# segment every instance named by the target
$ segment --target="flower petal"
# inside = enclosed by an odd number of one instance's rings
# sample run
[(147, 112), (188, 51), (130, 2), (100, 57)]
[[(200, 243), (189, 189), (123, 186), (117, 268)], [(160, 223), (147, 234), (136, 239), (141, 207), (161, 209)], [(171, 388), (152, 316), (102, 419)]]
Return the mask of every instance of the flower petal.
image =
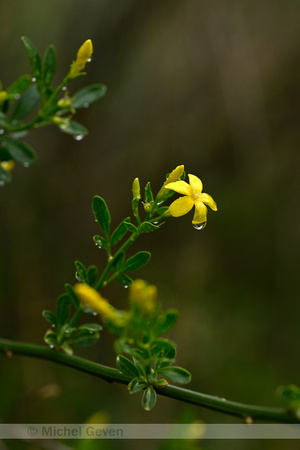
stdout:
[(195, 204), (195, 211), (194, 216), (192, 222), (193, 224), (197, 224), (206, 223), (207, 219), (207, 208), (204, 204), (203, 202), (198, 200)]
[(186, 196), (182, 197), (181, 197), (176, 200), (170, 205), (169, 210), (170, 214), (174, 217), (179, 217), (188, 213), (192, 208), (194, 204), (194, 203), (190, 197)]
[(210, 207), (213, 211), (217, 211), (217, 207), (216, 203), (210, 195), (205, 193), (202, 193), (199, 198), (199, 200)]
[(188, 174), (190, 186), (191, 186), (193, 193), (197, 193), (199, 194), (202, 192), (203, 186), (202, 182), (197, 176), (190, 174)]
[(180, 181), (178, 181), (166, 184), (165, 187), (166, 189), (170, 189), (180, 194), (186, 195), (190, 195), (192, 194), (192, 190), (190, 185), (184, 181), (182, 180)]

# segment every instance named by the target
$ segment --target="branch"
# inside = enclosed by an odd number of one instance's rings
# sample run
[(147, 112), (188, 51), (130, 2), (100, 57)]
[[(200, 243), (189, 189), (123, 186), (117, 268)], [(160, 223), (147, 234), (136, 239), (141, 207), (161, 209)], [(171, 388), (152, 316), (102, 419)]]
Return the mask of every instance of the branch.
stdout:
[[(244, 419), (248, 417), (261, 420), (285, 423), (297, 423), (296, 419), (281, 408), (264, 407), (240, 403), (226, 400), (219, 397), (204, 394), (179, 387), (169, 385), (164, 388), (155, 388), (158, 394), (192, 404), (204, 407), (235, 416), (240, 417)], [(93, 362), (80, 357), (57, 352), (47, 347), (33, 344), (0, 339), (0, 351), (10, 358), (15, 354), (27, 356), (53, 361), (60, 364), (71, 367), (89, 374), (96, 376), (109, 382), (115, 382), (123, 384), (128, 384), (132, 379), (122, 374), (116, 369)]]

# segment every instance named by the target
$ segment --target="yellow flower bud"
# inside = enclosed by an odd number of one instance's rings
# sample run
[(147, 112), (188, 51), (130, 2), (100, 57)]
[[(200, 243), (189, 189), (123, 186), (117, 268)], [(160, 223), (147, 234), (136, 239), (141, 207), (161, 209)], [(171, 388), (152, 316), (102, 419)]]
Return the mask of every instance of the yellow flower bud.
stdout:
[(90, 59), (93, 52), (93, 48), (92, 41), (89, 39), (84, 42), (84, 43), (79, 49), (77, 53), (76, 61), (72, 63), (68, 77), (70, 79), (77, 77), (84, 69), (86, 64)]
[(152, 312), (156, 305), (157, 297), (157, 290), (156, 286), (147, 284), (144, 280), (140, 279), (136, 279), (130, 287), (129, 294), (129, 298), (131, 303), (136, 306), (140, 309), (148, 312)]
[(10, 161), (4, 161), (0, 162), (0, 167), (5, 170), (9, 172), (14, 168), (15, 164), (16, 163), (12, 160), (8, 160)]
[(103, 318), (109, 322), (113, 323), (118, 326), (124, 326), (126, 322), (125, 317), (123, 317), (122, 312), (117, 311), (107, 300), (102, 297), (98, 291), (87, 285), (82, 283), (77, 283), (74, 287), (74, 291), (83, 304), (86, 305), (94, 311), (99, 313)]
[(180, 179), (184, 172), (184, 165), (179, 165), (181, 166), (177, 166), (168, 176), (159, 192), (157, 196), (157, 200), (162, 202), (169, 191), (166, 189), (165, 188), (166, 185), (172, 182), (176, 182), (176, 181), (180, 180)]
[(0, 104), (3, 103), (4, 103), (4, 102), (8, 97), (8, 95), (6, 91), (0, 91)]
[(140, 187), (139, 178), (135, 178), (132, 185), (132, 190), (133, 198), (136, 199), (140, 199), (141, 197), (140, 191)]

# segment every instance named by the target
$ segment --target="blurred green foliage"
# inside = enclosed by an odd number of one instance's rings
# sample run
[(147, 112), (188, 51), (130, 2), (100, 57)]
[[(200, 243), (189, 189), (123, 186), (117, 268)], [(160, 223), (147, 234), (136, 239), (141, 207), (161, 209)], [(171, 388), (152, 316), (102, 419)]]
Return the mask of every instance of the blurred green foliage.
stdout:
[[(234, 0), (230, 2), (178, 1), (97, 0), (82, 2), (52, 0), (42, 5), (36, 0), (2, 0), (0, 7), (1, 80), (6, 87), (29, 68), (19, 36), (28, 35), (41, 51), (51, 42), (58, 48), (66, 65), (57, 67), (57, 76), (60, 80), (74, 57), (74, 49), (89, 37), (94, 43), (93, 63), (89, 67), (89, 83), (102, 81), (109, 86), (108, 95), (91, 110), (81, 110), (75, 120), (88, 124), (90, 135), (82, 142), (70, 141), (69, 137), (50, 129), (38, 130), (30, 138), (30, 143), (37, 151), (39, 162), (29, 169), (15, 168), (13, 183), (2, 189), (0, 201), (0, 266), (1, 336), (42, 343), (44, 326), (40, 311), (52, 308), (65, 282), (72, 282), (74, 276), (73, 261), (78, 258), (85, 263), (101, 264), (101, 255), (89, 237), (98, 230), (92, 219), (90, 204), (94, 194), (103, 196), (115, 212), (115, 227), (127, 213), (131, 200), (130, 186), (137, 175), (143, 183), (150, 179), (159, 186), (162, 175), (178, 164), (184, 164), (187, 170), (200, 176), (206, 189), (218, 203), (219, 212), (202, 233), (193, 230), (189, 217), (171, 220), (159, 233), (148, 236), (144, 248), (151, 250), (152, 261), (140, 276), (157, 285), (165, 308), (176, 307), (181, 313), (174, 331), (178, 345), (178, 364), (193, 372), (192, 389), (250, 403), (276, 405), (274, 393), (277, 386), (298, 382), (299, 305), (297, 288), (299, 253), (299, 57), (299, 10), (297, 2)], [(60, 423), (82, 423), (95, 411), (104, 410), (114, 423), (176, 421), (183, 407), (172, 400), (160, 399), (160, 408), (149, 414), (138, 408), (135, 397), (129, 397), (124, 387), (107, 385), (101, 381), (49, 363), (17, 358), (5, 361), (1, 358), (0, 415), (1, 421)], [(99, 345), (85, 353), (91, 359), (114, 365), (110, 337), (102, 335)], [(214, 422), (234, 420), (205, 410), (191, 408), (197, 419)], [(281, 449), (282, 442), (242, 442), (243, 449)], [(205, 442), (202, 449), (240, 449), (241, 442)], [(109, 286), (104, 294), (106, 298), (118, 298), (121, 308), (126, 296), (122, 288)], [(7, 448), (40, 448), (31, 444), (6, 442)], [(122, 443), (122, 448), (139, 448), (141, 442)], [(111, 443), (94, 444), (93, 448), (117, 448)], [(143, 443), (143, 448), (160, 448), (157, 442)], [(284, 449), (297, 449), (297, 443), (287, 442)], [(40, 392), (50, 386), (56, 386), (45, 395)]]

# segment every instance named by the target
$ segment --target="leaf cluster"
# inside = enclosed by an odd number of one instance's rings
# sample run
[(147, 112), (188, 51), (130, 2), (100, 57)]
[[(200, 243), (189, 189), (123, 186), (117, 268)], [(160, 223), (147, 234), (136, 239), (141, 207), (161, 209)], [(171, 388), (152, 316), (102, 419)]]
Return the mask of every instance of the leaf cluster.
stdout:
[(72, 119), (78, 109), (85, 108), (105, 95), (107, 87), (102, 84), (94, 84), (83, 88), (71, 95), (68, 90), (70, 80), (67, 75), (56, 88), (51, 87), (55, 73), (57, 60), (55, 47), (51, 44), (47, 49), (42, 57), (36, 47), (25, 35), (22, 40), (26, 50), (31, 68), (31, 74), (22, 75), (4, 91), (0, 80), (0, 185), (11, 181), (11, 173), (2, 162), (15, 161), (27, 167), (36, 161), (36, 154), (30, 145), (22, 140), (31, 129), (43, 127), (52, 124), (56, 125), (62, 132), (72, 135), (76, 140), (80, 140), (89, 133), (86, 127)]

